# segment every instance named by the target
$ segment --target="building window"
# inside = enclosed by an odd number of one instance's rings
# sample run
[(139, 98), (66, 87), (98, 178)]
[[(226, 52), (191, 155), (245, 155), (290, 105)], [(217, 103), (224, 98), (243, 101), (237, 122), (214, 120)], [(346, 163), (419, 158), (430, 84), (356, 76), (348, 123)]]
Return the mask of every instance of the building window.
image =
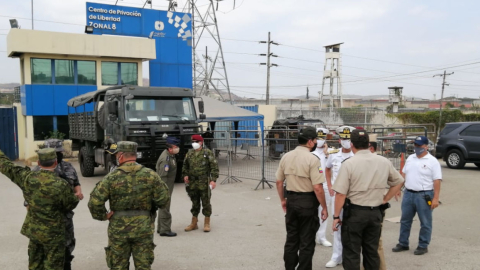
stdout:
[(74, 60), (54, 60), (55, 64), (55, 83), (58, 84), (75, 84)]
[(49, 59), (31, 59), (31, 80), (32, 84), (51, 84), (52, 82), (52, 61)]
[(54, 131), (54, 125), (53, 116), (33, 116), (34, 136), (34, 140), (39, 141), (41, 140), (45, 140), (46, 137), (50, 135), (50, 132)]
[(114, 62), (102, 62), (102, 85), (118, 85), (118, 63)]
[(77, 61), (77, 68), (78, 84), (85, 85), (96, 85), (96, 65), (95, 61)]
[(55, 129), (64, 134), (65, 134), (64, 140), (69, 138), (69, 131), (68, 116), (56, 116), (57, 119), (56, 124), (57, 122), (57, 126)]
[(138, 79), (137, 81), (138, 76), (137, 67), (137, 63), (120, 63), (121, 77), (121, 84), (126, 85), (137, 85), (138, 83)]

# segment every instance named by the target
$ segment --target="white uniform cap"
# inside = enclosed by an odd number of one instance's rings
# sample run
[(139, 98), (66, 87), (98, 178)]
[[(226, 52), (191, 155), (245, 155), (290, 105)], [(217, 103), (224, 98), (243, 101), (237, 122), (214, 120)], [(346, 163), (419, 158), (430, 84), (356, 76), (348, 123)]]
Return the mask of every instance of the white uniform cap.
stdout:
[(339, 138), (346, 139), (350, 139), (350, 135), (353, 130), (355, 130), (355, 128), (350, 126), (341, 126), (336, 129), (336, 133), (341, 137)]
[(318, 128), (316, 129), (317, 133), (317, 137), (322, 138), (324, 139), (327, 135), (329, 132), (329, 130), (325, 128)]

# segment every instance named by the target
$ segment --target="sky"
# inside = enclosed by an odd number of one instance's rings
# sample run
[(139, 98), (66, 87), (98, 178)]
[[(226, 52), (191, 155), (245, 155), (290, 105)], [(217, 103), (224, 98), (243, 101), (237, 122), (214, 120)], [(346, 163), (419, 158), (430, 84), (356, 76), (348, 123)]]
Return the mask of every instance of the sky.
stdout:
[[(271, 61), (279, 66), (271, 68), (270, 91), (271, 98), (287, 98), (305, 95), (308, 86), (311, 97), (317, 97), (321, 89), (325, 55), (323, 46), (343, 42), (341, 49), (342, 86), (344, 95), (388, 95), (388, 86), (403, 86), (403, 95), (431, 99), (440, 97), (442, 77), (432, 77), (445, 71), (455, 73), (446, 79), (445, 96), (480, 98), (480, 30), (479, 1), (413, 0), (392, 1), (388, 0), (338, 0), (334, 1), (314, 0), (224, 0), (219, 3), (217, 16), (231, 92), (241, 97), (254, 98), (265, 98), (267, 68), (258, 64), (267, 62), (265, 57), (257, 54), (267, 53), (267, 46), (258, 41), (265, 41), (269, 31), (273, 41), (281, 45), (272, 45), (272, 52), (279, 56)], [(33, 0), (35, 30), (83, 33), (86, 21), (85, 0)], [(9, 18), (16, 18), (23, 29), (31, 29), (31, 0), (0, 0), (0, 83), (20, 82), (19, 60), (6, 57), (6, 35), (10, 29)], [(118, 5), (139, 7), (143, 6), (144, 0), (119, 0)], [(196, 49), (203, 55), (207, 44), (212, 49), (213, 45), (206, 36)], [(166, 9), (168, 2), (164, 0), (153, 0), (153, 9)], [(115, 4), (115, 0), (92, 0), (91, 2)], [(209, 0), (198, 0), (196, 5), (205, 8)], [(148, 78), (148, 64), (144, 63), (144, 77)], [(186, 1), (178, 0), (179, 12)], [(325, 92), (329, 89), (327, 81)]]

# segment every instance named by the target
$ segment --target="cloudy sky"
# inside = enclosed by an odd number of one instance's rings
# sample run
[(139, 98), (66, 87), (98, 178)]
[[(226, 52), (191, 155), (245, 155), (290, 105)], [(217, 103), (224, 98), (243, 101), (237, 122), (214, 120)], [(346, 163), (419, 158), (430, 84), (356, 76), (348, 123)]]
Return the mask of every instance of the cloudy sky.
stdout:
[[(450, 85), (446, 87), (445, 96), (480, 98), (480, 18), (478, 14), (480, 1), (462, 1), (430, 0), (418, 1), (404, 0), (400, 1), (380, 0), (338, 0), (334, 1), (314, 0), (236, 0), (236, 9), (233, 0), (220, 1), (219, 9), (217, 13), (231, 91), (240, 96), (260, 98), (265, 94), (266, 67), (258, 65), (266, 58), (257, 55), (266, 52), (266, 44), (257, 43), (267, 38), (267, 33), (271, 31), (272, 39), (280, 46), (273, 46), (272, 52), (279, 56), (272, 61), (279, 67), (272, 67), (271, 80), (271, 98), (278, 98), (304, 95), (308, 85), (311, 96), (317, 96), (321, 89), (323, 64), (325, 56), (323, 46), (344, 41), (342, 49), (343, 94), (380, 95), (388, 94), (388, 86), (404, 86), (404, 95), (427, 98), (440, 97), (442, 78), (432, 76), (445, 70), (456, 73), (446, 79)], [(56, 0), (34, 0), (34, 27), (39, 30), (83, 33), (86, 20), (85, 1), (81, 0), (60, 1)], [(31, 0), (0, 0), (0, 83), (19, 82), (19, 60), (6, 57), (6, 36), (10, 27), (8, 18), (17, 18), (23, 29), (31, 28)], [(143, 0), (123, 0), (118, 5), (133, 6), (143, 6)], [(164, 0), (153, 0), (154, 9), (165, 9), (168, 2)], [(115, 4), (115, 0), (95, 0), (91, 2)], [(208, 0), (197, 0), (198, 6), (208, 4)], [(183, 7), (185, 0), (179, 0), (179, 7)], [(148, 77), (148, 71), (146, 67), (144, 77)]]

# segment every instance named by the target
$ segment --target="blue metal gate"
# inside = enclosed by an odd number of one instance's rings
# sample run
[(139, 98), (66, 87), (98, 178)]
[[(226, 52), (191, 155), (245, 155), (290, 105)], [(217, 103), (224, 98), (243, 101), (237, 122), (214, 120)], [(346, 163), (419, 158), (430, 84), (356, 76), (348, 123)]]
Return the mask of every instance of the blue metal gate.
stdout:
[(16, 106), (11, 108), (0, 108), (0, 148), (6, 155), (8, 157), (12, 160), (18, 159), (18, 151), (17, 128), (17, 123), (16, 119), (17, 113)]

